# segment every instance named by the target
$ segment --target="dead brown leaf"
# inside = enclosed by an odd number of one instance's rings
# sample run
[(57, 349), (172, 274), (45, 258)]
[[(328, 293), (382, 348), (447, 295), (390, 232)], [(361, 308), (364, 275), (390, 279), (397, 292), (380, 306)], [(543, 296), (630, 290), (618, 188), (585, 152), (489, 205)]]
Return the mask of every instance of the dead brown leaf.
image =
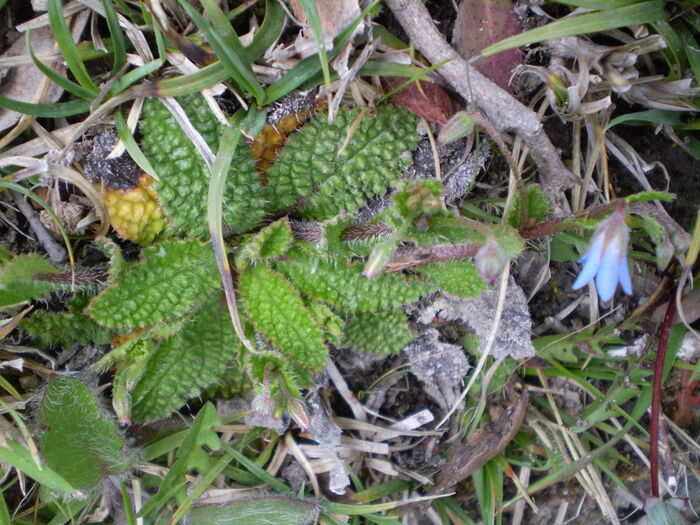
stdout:
[[(434, 83), (417, 81), (411, 83), (397, 92), (391, 97), (394, 102), (406, 108), (416, 115), (428, 121), (444, 124), (455, 114), (455, 108), (452, 100), (443, 88)], [(391, 91), (407, 80), (406, 78), (398, 77), (381, 77), (381, 83), (385, 91)]]

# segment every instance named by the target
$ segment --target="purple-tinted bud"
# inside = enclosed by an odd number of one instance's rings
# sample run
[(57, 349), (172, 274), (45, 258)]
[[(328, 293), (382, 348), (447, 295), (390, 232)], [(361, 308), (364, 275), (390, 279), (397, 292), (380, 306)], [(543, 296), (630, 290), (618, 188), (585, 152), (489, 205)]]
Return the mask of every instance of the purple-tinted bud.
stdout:
[(507, 257), (505, 253), (494, 237), (490, 236), (482, 247), (478, 251), (475, 256), (475, 263), (478, 273), (485, 282), (489, 284), (493, 283), (503, 271), (508, 261)]
[(375, 278), (381, 274), (393, 257), (395, 252), (396, 244), (393, 238), (378, 244), (374, 247), (363, 269), (363, 275), (369, 279)]

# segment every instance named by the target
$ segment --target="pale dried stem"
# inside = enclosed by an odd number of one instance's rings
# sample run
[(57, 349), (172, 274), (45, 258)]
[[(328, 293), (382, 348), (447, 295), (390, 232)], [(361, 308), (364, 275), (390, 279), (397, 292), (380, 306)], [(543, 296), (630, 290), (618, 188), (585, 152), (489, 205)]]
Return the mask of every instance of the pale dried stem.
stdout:
[(557, 151), (545, 133), (542, 124), (535, 113), (473, 68), (451, 47), (434, 24), (428, 11), (419, 0), (386, 0), (387, 4), (404, 29), (415, 46), (431, 64), (446, 62), (437, 70), (453, 88), (469, 103), (474, 102), (479, 110), (484, 113), (500, 132), (511, 130), (518, 134), (529, 148), (540, 171), (544, 191), (556, 206), (558, 214), (568, 214), (568, 204), (563, 195), (564, 190), (571, 188), (579, 180), (562, 162)]

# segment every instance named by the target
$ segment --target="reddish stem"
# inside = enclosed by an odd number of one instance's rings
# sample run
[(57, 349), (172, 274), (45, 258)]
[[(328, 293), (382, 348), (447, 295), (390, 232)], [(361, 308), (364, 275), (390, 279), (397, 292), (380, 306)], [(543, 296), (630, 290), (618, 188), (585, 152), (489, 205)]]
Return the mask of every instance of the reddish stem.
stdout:
[(675, 300), (670, 300), (665, 315), (660, 331), (657, 354), (655, 360), (654, 367), (653, 388), (651, 410), (650, 445), (649, 455), (651, 491), (653, 497), (660, 498), (658, 478), (658, 445), (660, 425), (661, 393), (663, 369), (670, 331), (675, 313)]

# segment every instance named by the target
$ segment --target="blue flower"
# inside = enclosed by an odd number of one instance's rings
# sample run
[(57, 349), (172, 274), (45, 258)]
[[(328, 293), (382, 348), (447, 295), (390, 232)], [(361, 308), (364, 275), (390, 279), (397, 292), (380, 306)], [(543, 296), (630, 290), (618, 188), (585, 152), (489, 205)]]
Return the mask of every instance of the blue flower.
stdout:
[(627, 259), (627, 249), (629, 241), (629, 229), (625, 222), (626, 213), (624, 201), (620, 201), (614, 213), (607, 219), (599, 224), (592, 237), (588, 250), (579, 261), (583, 263), (583, 268), (572, 287), (573, 291), (581, 288), (595, 278), (596, 287), (601, 300), (605, 302), (612, 298), (619, 282), (625, 294), (632, 295), (632, 288)]

